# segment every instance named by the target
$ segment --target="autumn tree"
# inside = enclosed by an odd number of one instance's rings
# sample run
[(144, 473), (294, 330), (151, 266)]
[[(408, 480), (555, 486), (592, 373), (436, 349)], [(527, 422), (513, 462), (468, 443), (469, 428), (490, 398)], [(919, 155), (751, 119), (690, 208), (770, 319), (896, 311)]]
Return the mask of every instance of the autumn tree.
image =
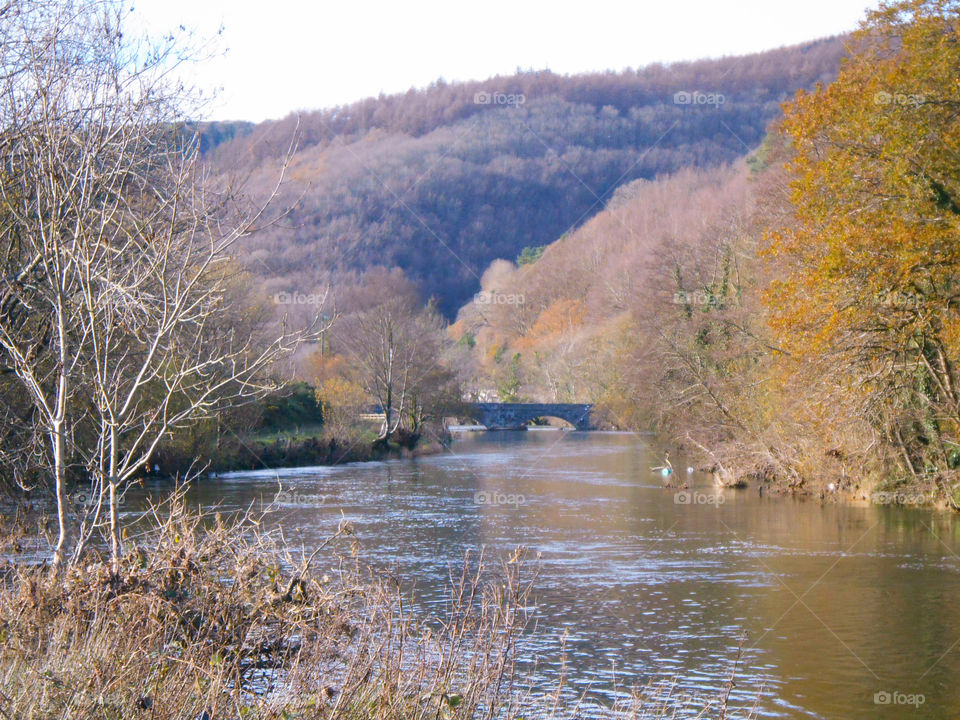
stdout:
[(324, 426), (332, 436), (341, 439), (350, 437), (357, 426), (361, 414), (370, 402), (369, 397), (363, 387), (358, 382), (339, 374), (331, 374), (319, 383), (316, 392), (317, 398), (322, 408)]
[(960, 406), (957, 366), (960, 355), (960, 242), (960, 166), (957, 161), (960, 144), (960, 83), (960, 4), (944, 0), (908, 0), (880, 4), (853, 39), (851, 55), (835, 82), (812, 93), (802, 93), (787, 108), (781, 130), (792, 143), (793, 158), (790, 163), (793, 217), (772, 235), (768, 255), (785, 273), (773, 286), (768, 299), (782, 346), (801, 363), (815, 367), (841, 397), (856, 398), (851, 417), (867, 419), (885, 445), (893, 449), (903, 469), (914, 476), (937, 475), (958, 465)]

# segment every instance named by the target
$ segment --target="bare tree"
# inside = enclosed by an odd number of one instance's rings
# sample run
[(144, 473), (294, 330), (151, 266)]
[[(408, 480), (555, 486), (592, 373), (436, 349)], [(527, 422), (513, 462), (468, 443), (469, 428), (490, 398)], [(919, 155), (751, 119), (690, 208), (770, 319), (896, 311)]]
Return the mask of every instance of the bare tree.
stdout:
[(337, 336), (343, 343), (365, 390), (378, 404), (384, 418), (379, 435), (380, 440), (389, 439), (397, 430), (402, 420), (410, 388), (417, 380), (413, 376), (421, 371), (416, 366), (417, 355), (416, 348), (417, 338), (410, 306), (402, 299), (392, 298), (370, 308), (356, 312), (344, 318), (342, 326), (337, 331)]
[(417, 314), (414, 320), (418, 338), (417, 349), (417, 360), (419, 367), (417, 381), (411, 385), (406, 404), (407, 417), (410, 431), (419, 435), (427, 425), (441, 423), (444, 417), (462, 415), (462, 386), (457, 374), (452, 368), (457, 359), (445, 332), (443, 319), (431, 303), (426, 308)]
[[(158, 45), (136, 41), (125, 30), (125, 3), (106, 0), (13, 4), (0, 39), (0, 115), (2, 119), (0, 187), (0, 240), (5, 278), (0, 293), (0, 350), (4, 364), (30, 395), (37, 431), (47, 438), (59, 523), (54, 564), (64, 563), (73, 532), (65, 496), (68, 468), (90, 481), (96, 498), (90, 519), (81, 528), (77, 556), (93, 528), (107, 526), (115, 571), (121, 551), (117, 507), (120, 485), (139, 473), (170, 431), (210, 415), (225, 398), (240, 402), (270, 389), (263, 369), (320, 330), (317, 324), (296, 332), (282, 328), (261, 336), (231, 331), (230, 275), (236, 271), (229, 258), (232, 246), (260, 220), (263, 212), (231, 213), (203, 173), (196, 138), (184, 131), (184, 114), (191, 110), (190, 97), (170, 75), (182, 57), (174, 38)], [(108, 518), (101, 519), (105, 495)]]
[(406, 421), (410, 422), (410, 429), (416, 432), (428, 413), (431, 400), (453, 378), (445, 372), (442, 364), (443, 344), (443, 331), (441, 318), (432, 307), (422, 308), (409, 283), (373, 272), (367, 276), (349, 300), (351, 309), (343, 313), (334, 330), (335, 342), (347, 357), (357, 381), (378, 404), (384, 417), (379, 436), (380, 441), (389, 440)]

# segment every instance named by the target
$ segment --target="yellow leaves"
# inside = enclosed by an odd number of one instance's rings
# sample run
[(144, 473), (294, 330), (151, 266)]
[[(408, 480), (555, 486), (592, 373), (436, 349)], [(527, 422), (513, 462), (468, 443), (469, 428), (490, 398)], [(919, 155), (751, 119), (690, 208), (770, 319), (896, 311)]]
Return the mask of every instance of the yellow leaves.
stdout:
[(333, 353), (328, 350), (324, 351), (318, 348), (306, 363), (306, 375), (317, 386), (321, 385), (329, 378), (348, 374), (349, 360), (346, 356)]
[(455, 342), (459, 341), (468, 331), (468, 325), (466, 319), (460, 318), (448, 326), (446, 332), (448, 337), (450, 338)]
[(368, 401), (368, 397), (363, 388), (359, 384), (341, 376), (331, 376), (317, 389), (317, 397), (325, 412), (331, 407), (361, 406)]
[(506, 348), (505, 343), (501, 341), (495, 341), (490, 343), (484, 355), (484, 360), (485, 364), (496, 364), (502, 357)]
[(960, 322), (955, 314), (944, 318), (943, 327), (941, 335), (944, 345), (948, 355), (953, 358), (960, 357)]
[(363, 408), (371, 400), (361, 385), (341, 375), (333, 375), (326, 378), (316, 391), (317, 399), (321, 406), (325, 426), (338, 435), (344, 435), (356, 423)]
[[(877, 294), (894, 292), (910, 294), (916, 286), (926, 288), (920, 298), (939, 306), (957, 276), (960, 247), (956, 240), (960, 171), (955, 162), (960, 146), (960, 126), (953, 109), (960, 100), (955, 69), (960, 65), (960, 45), (945, 40), (947, 28), (955, 36), (958, 18), (955, 7), (931, 1), (910, 0), (871, 15), (871, 20), (854, 38), (855, 49), (834, 83), (813, 93), (800, 93), (786, 107), (780, 131), (790, 140), (794, 155), (788, 167), (794, 216), (789, 227), (776, 228), (766, 234), (765, 258), (778, 266), (781, 281), (766, 295), (773, 326), (785, 344), (807, 351), (823, 343), (829, 347), (860, 327), (881, 328), (890, 322), (891, 309), (875, 302)], [(912, 17), (906, 26), (892, 18)]]

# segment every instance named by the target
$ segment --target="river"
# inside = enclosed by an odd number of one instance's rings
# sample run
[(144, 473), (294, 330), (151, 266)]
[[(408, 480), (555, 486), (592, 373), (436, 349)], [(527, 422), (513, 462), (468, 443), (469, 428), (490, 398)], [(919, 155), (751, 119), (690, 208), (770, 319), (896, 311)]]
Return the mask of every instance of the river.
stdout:
[[(715, 491), (706, 476), (692, 474), (688, 491), (668, 490), (649, 466), (659, 464), (642, 439), (632, 434), (535, 431), (523, 433), (459, 433), (447, 454), (417, 459), (308, 469), (235, 473), (198, 485), (191, 493), (191, 502), (238, 509), (275, 496), (281, 479), (280, 512), (285, 532), (310, 546), (330, 536), (343, 517), (351, 521), (368, 562), (412, 580), (410, 592), (424, 609), (441, 601), (451, 567), (459, 567), (467, 550), (506, 556), (520, 544), (541, 557), (535, 596), (536, 629), (524, 650), (539, 657), (537, 678), (546, 690), (559, 676), (560, 647), (565, 645), (568, 692), (585, 695), (584, 716), (609, 703), (627, 687), (676, 681), (677, 717), (684, 717), (724, 685), (742, 642), (743, 653), (731, 702), (742, 718), (755, 702), (760, 718), (955, 718), (960, 709), (960, 593), (960, 532), (955, 517), (931, 511), (876, 506), (858, 507), (758, 495), (755, 489)], [(133, 494), (124, 507), (131, 514), (139, 503)], [(688, 479), (682, 465), (676, 478)]]

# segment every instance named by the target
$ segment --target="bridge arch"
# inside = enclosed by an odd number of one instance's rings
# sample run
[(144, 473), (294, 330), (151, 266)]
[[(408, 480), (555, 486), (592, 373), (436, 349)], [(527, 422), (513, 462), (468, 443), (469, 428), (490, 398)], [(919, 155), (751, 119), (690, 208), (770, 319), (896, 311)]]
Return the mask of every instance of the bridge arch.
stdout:
[(574, 422), (565, 418), (554, 415), (543, 415), (532, 419), (526, 423), (526, 427), (551, 427), (563, 429), (577, 429)]

